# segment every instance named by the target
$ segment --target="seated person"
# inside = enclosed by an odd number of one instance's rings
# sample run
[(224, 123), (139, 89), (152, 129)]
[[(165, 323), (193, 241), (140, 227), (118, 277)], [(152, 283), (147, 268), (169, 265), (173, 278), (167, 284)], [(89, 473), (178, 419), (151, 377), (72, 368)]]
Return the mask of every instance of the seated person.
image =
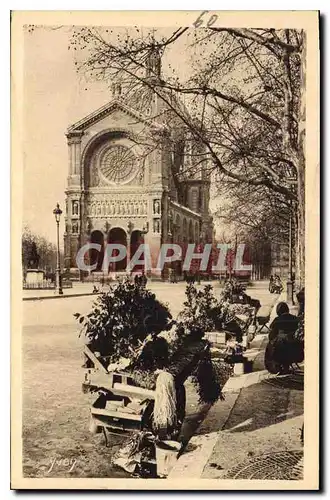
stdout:
[(277, 316), (270, 325), (269, 342), (270, 349), (268, 353), (276, 364), (278, 364), (280, 373), (289, 373), (289, 368), (295, 357), (295, 347), (294, 336), (299, 324), (299, 319), (294, 315), (290, 314), (288, 305), (284, 302), (280, 302), (277, 306), (276, 310)]

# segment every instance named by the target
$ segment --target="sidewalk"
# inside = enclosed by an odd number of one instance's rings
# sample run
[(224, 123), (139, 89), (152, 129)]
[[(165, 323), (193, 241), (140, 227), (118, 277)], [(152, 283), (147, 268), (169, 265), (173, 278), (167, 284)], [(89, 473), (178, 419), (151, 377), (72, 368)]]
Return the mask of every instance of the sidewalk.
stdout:
[[(254, 360), (254, 369), (252, 373), (231, 377), (224, 386), (225, 400), (216, 402), (208, 411), (205, 418), (189, 442), (185, 450), (170, 473), (169, 478), (194, 478), (223, 479), (237, 478), (244, 479), (302, 479), (303, 463), (303, 447), (300, 440), (303, 421), (303, 370), (293, 375), (276, 377), (263, 368), (264, 353), (269, 334), (259, 334), (255, 338), (246, 354), (248, 358)], [(276, 315), (276, 306), (279, 301), (285, 300), (285, 294), (281, 294), (273, 305), (270, 323)]]
[[(72, 288), (63, 288), (63, 295), (59, 295), (55, 289), (23, 289), (23, 301), (30, 300), (56, 299), (60, 299), (74, 297), (96, 295), (93, 291), (94, 284), (98, 287), (101, 292), (108, 290), (108, 285), (101, 286), (100, 283), (74, 282)], [(148, 280), (148, 287), (152, 289), (159, 289), (173, 287), (173, 291), (185, 290), (187, 284), (183, 281), (173, 284), (169, 283), (168, 281), (154, 280)], [(216, 281), (202, 281), (200, 285), (196, 285), (199, 287), (205, 286), (207, 284), (212, 284), (217, 292), (218, 282)], [(116, 283), (115, 281), (111, 283)]]
[[(300, 441), (300, 433), (303, 422), (303, 390), (286, 386), (277, 385), (278, 381), (275, 377), (265, 372), (257, 372), (258, 377), (247, 377), (225, 422), (218, 433), (215, 445), (203, 469), (201, 477), (205, 478), (278, 479), (290, 479), (289, 457), (297, 459), (293, 466), (302, 458), (302, 445)], [(200, 430), (201, 434), (207, 430), (206, 420)], [(282, 382), (289, 379), (283, 377)], [(281, 461), (285, 467), (281, 467)]]
[(225, 401), (219, 401), (211, 407), (204, 420), (189, 442), (185, 450), (170, 473), (169, 478), (201, 478), (216, 479), (227, 478), (290, 479), (291, 469), (302, 461), (303, 456), (300, 435), (303, 422), (303, 374), (296, 375), (296, 385), (290, 377), (276, 377), (263, 370), (229, 379), (224, 389)]
[(59, 295), (57, 291), (53, 289), (49, 290), (41, 289), (28, 289), (23, 290), (23, 301), (28, 300), (56, 299), (59, 299), (71, 297), (86, 296), (93, 295), (93, 283), (80, 283), (76, 282), (78, 283), (73, 283), (73, 288), (63, 288), (63, 295)]

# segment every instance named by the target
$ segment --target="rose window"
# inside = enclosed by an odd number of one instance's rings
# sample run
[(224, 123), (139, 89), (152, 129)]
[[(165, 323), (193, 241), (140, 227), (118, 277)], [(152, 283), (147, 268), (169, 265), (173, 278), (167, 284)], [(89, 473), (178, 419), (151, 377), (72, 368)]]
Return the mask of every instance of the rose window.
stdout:
[(137, 167), (137, 159), (131, 149), (121, 145), (114, 145), (107, 150), (102, 157), (99, 169), (101, 174), (110, 182), (118, 184), (128, 182), (135, 174)]

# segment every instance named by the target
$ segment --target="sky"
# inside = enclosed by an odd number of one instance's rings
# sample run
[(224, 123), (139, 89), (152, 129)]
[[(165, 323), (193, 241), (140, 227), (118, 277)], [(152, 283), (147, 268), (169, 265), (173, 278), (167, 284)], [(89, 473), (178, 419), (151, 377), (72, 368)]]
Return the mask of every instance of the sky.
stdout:
[[(53, 29), (36, 28), (33, 32), (25, 31), (24, 44), (24, 184), (23, 204), (24, 210), (23, 222), (29, 226), (32, 231), (45, 237), (51, 241), (56, 242), (56, 228), (52, 212), (57, 202), (64, 209), (68, 167), (68, 156), (65, 132), (69, 126), (111, 100), (110, 86), (111, 82), (87, 82), (84, 76), (77, 73), (75, 66), (75, 52), (68, 49), (72, 28), (64, 26)], [(188, 57), (185, 48), (184, 40), (177, 42), (174, 56), (165, 56), (162, 62), (166, 72), (168, 62), (182, 74), (187, 65), (182, 62)], [(61, 227), (63, 233), (64, 220)]]
[(53, 210), (57, 202), (64, 208), (68, 166), (67, 145), (65, 133), (68, 126), (104, 104), (110, 100), (110, 94), (105, 83), (89, 84), (87, 88), (83, 78), (76, 73), (73, 54), (68, 48), (70, 34), (69, 29), (62, 28), (57, 30), (36, 29), (33, 33), (25, 33), (24, 84), (24, 205), (24, 223), (28, 224), (34, 232), (41, 234), (54, 242), (56, 237)]

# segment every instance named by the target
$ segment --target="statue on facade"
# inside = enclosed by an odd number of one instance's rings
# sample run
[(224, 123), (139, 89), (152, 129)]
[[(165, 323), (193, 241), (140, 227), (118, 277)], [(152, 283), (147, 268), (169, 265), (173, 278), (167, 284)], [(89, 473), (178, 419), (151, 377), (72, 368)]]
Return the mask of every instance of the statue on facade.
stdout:
[(159, 200), (154, 200), (154, 213), (156, 214), (160, 214), (160, 204)]
[(73, 201), (72, 206), (72, 215), (79, 215), (79, 205), (78, 201)]
[(87, 233), (91, 233), (92, 229), (92, 223), (90, 219), (88, 219), (86, 227)]

